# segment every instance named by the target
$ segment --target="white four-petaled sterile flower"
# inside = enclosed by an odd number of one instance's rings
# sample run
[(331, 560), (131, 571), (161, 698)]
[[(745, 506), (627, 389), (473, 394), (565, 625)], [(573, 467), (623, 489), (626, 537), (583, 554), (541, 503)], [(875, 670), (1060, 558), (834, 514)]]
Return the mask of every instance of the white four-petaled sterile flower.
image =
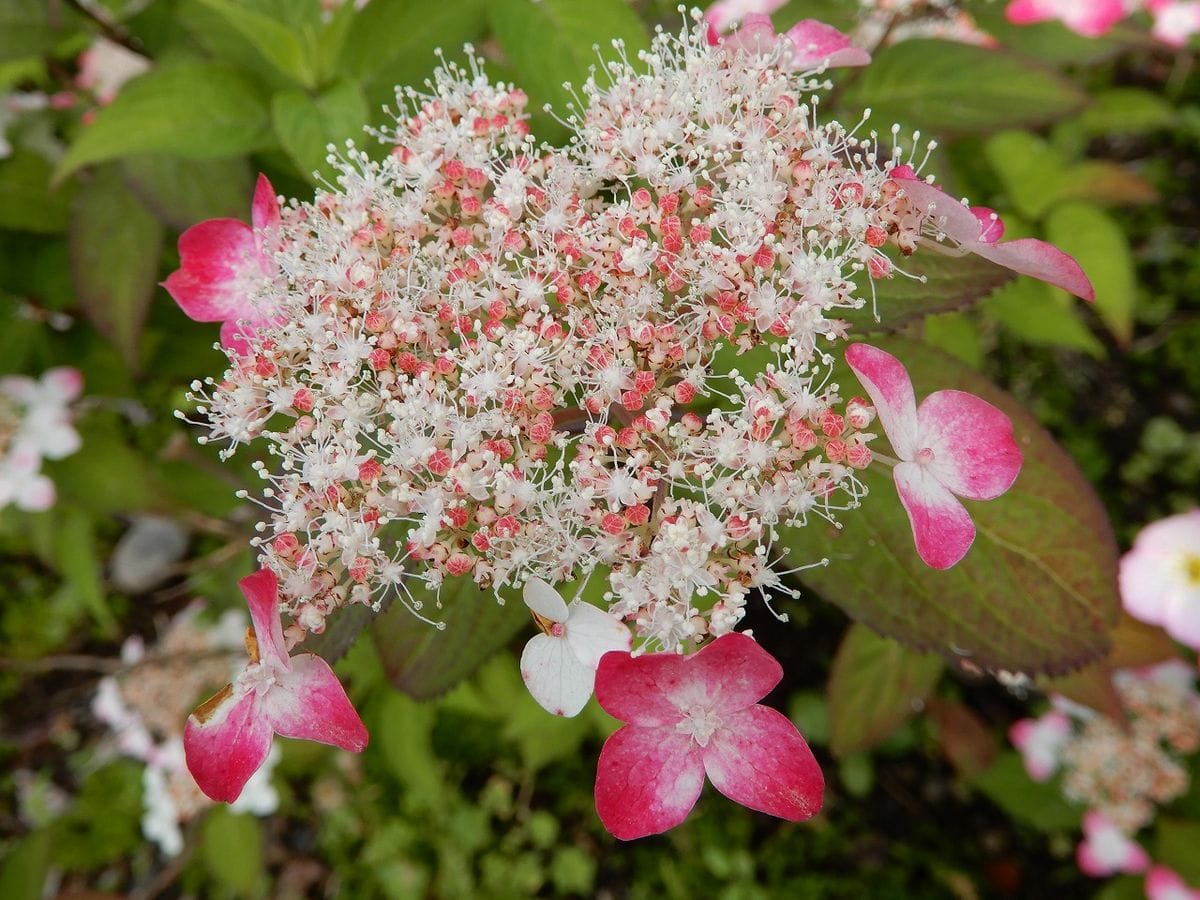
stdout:
[(1151, 862), (1145, 850), (1128, 836), (1102, 813), (1096, 810), (1089, 810), (1083, 817), (1084, 840), (1077, 848), (1077, 864), (1083, 873), (1096, 877), (1105, 877), (1119, 872), (1130, 874), (1144, 872)]
[(536, 635), (526, 644), (520, 663), (522, 676), (533, 697), (543, 708), (556, 715), (571, 717), (579, 713), (592, 695), (597, 667), (602, 656), (611, 650), (626, 651), (630, 649), (632, 636), (628, 628), (617, 618), (580, 599), (575, 599), (569, 606), (557, 591), (541, 579), (535, 578), (526, 583), (523, 597), (543, 633)]
[(1149, 525), (1138, 534), (1133, 547), (1120, 561), (1119, 579), (1122, 600), (1126, 611), (1141, 621), (1161, 626), (1175, 639), (1195, 649), (1200, 649), (1200, 508), (1159, 520)]

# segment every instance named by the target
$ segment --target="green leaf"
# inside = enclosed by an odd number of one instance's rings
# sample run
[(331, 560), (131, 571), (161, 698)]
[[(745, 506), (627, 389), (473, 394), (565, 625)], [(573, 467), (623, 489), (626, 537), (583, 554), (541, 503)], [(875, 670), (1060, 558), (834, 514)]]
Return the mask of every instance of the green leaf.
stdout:
[(273, 125), (280, 142), (302, 174), (315, 183), (333, 178), (334, 169), (326, 162), (327, 144), (341, 145), (348, 138), (359, 139), (368, 117), (366, 102), (361, 90), (356, 84), (345, 80), (314, 99), (302, 91), (288, 91), (274, 95), (271, 105)]
[(1158, 192), (1152, 184), (1123, 165), (1108, 160), (1089, 160), (1073, 166), (1065, 173), (1059, 188), (1060, 199), (1073, 199), (1088, 200), (1104, 206), (1112, 206), (1149, 203), (1158, 199)]
[(1105, 347), (1082, 320), (1076, 300), (1062, 292), (1056, 293), (1049, 285), (1031, 278), (1021, 278), (1004, 287), (981, 305), (982, 310), (1020, 340), (1036, 345), (1059, 346), (1083, 351), (1096, 358), (1105, 356)]
[(74, 184), (52, 189), (50, 185), (52, 170), (50, 163), (35, 153), (18, 150), (11, 157), (0, 162), (0, 228), (43, 233), (59, 233), (65, 230), (68, 220), (69, 205), (73, 194)]
[(409, 808), (423, 810), (436, 810), (445, 806), (447, 789), (443, 775), (443, 765), (432, 750), (431, 735), (437, 708), (429, 704), (421, 704), (402, 694), (389, 691), (370, 710), (371, 730), (388, 768), (400, 784), (406, 788)]
[(95, 327), (117, 347), (129, 368), (136, 370), (140, 359), (140, 339), (149, 305), (156, 289), (157, 267), (163, 235), (161, 226), (130, 192), (114, 168), (98, 169), (81, 187), (72, 209), (69, 237), (72, 278), (81, 306)]
[(223, 20), (251, 43), (265, 59), (282, 72), (306, 87), (313, 87), (317, 81), (313, 65), (313, 58), (297, 35), (286, 23), (292, 19), (274, 16), (254, 9), (243, 0), (198, 0), (202, 4), (221, 16)]
[[(93, 411), (78, 424), (84, 449), (60, 461), (46, 461), (46, 470), (57, 486), (60, 499), (67, 499), (99, 517), (141, 510), (151, 506), (157, 494), (157, 486), (147, 461), (128, 445), (115, 414)], [(100, 393), (95, 385), (88, 381), (86, 388), (89, 392)]]
[(214, 879), (233, 894), (243, 897), (258, 896), (265, 882), (262, 833), (258, 820), (252, 815), (235, 813), (222, 805), (210, 810), (203, 823), (201, 855), (205, 868)]
[(1177, 121), (1176, 110), (1156, 92), (1138, 88), (1114, 88), (1095, 92), (1092, 98), (1092, 104), (1079, 115), (1078, 121), (1088, 133), (1094, 136), (1106, 136), (1114, 134), (1142, 134), (1169, 127)]
[(236, 156), (260, 149), (270, 144), (268, 109), (256, 83), (237, 70), (216, 63), (187, 63), (155, 70), (128, 83), (111, 105), (101, 108), (92, 123), (85, 127), (59, 163), (55, 177), (59, 181), (84, 166), (124, 156), (145, 153), (165, 153), (195, 159)]
[(389, 85), (414, 83), (432, 69), (435, 60), (434, 51), (440, 46), (453, 51), (481, 34), (485, 24), (485, 0), (374, 0), (358, 12), (350, 26), (337, 68), (337, 72), (362, 82), (386, 81)]
[(1004, 52), (958, 43), (925, 39), (906, 41), (886, 47), (875, 54), (872, 64), (846, 90), (841, 103), (854, 109), (872, 108), (872, 119), (884, 128), (894, 122), (931, 129), (940, 133), (985, 132), (1014, 126), (1039, 124), (1056, 120), (1084, 104), (1086, 96), (1066, 80), (1019, 57)]
[(914, 652), (894, 641), (877, 635), (865, 626), (855, 623), (847, 631), (834, 658), (828, 690), (828, 708), (830, 720), (830, 749), (834, 756), (842, 757), (871, 748), (886, 740), (915, 713), (936, 684), (946, 664), (939, 656)]
[(1062, 796), (1056, 782), (1034, 782), (1026, 772), (1020, 756), (1014, 751), (1006, 751), (999, 755), (993, 765), (973, 780), (973, 785), (1013, 818), (1046, 832), (1064, 831), (1078, 829), (1082, 818), (1082, 810), (1070, 806)]
[(52, 850), (52, 829), (40, 829), (9, 844), (0, 867), (0, 895), (9, 900), (40, 900), (45, 896)]
[(528, 620), (520, 603), (500, 605), (495, 598), (482, 592), (468, 578), (457, 578), (443, 584), (438, 607), (427, 597), (421, 614), (443, 624), (442, 629), (419, 619), (399, 602), (378, 618), (372, 628), (376, 646), (390, 681), (394, 686), (418, 699), (429, 699), (444, 693), (473, 672), (493, 653), (505, 644)]
[(991, 136), (985, 144), (985, 155), (1000, 179), (1005, 191), (1016, 210), (1029, 219), (1038, 219), (1059, 200), (1066, 169), (1066, 162), (1058, 151), (1042, 139), (1026, 131), (1010, 130)]
[(122, 161), (122, 173), (133, 192), (159, 220), (173, 229), (181, 231), (202, 220), (223, 217), (248, 219), (253, 190), (253, 176), (249, 164), (241, 158), (199, 160), (159, 154), (130, 157)]
[(841, 316), (860, 334), (892, 332), (913, 321), (937, 313), (966, 308), (988, 296), (1015, 278), (1014, 273), (983, 258), (970, 254), (952, 256), (929, 252), (906, 258), (895, 251), (892, 255), (894, 266), (902, 271), (880, 280), (871, 279), (864, 273), (859, 275), (860, 288), (858, 296), (870, 296), (873, 288), (878, 321), (869, 303), (861, 309), (843, 312)]
[(71, 586), (75, 596), (105, 634), (111, 637), (117, 633), (117, 622), (107, 604), (105, 592), (97, 560), (98, 550), (90, 518), (81, 510), (74, 507), (63, 510), (55, 532), (56, 560), (58, 569)]
[(1155, 827), (1154, 858), (1155, 862), (1173, 869), (1187, 882), (1192, 885), (1200, 884), (1200, 856), (1195, 852), (1200, 843), (1200, 822), (1175, 818), (1159, 817)]
[(563, 86), (568, 82), (577, 89), (588, 77), (590, 70), (604, 60), (617, 58), (611, 43), (614, 39), (623, 40), (627, 57), (635, 60), (638, 52), (648, 48), (649, 40), (642, 22), (625, 0), (593, 0), (584, 4), (572, 0), (493, 0), (486, 10), (495, 35), (517, 77), (518, 84), (528, 92), (535, 110), (545, 103), (551, 104), (559, 116), (566, 116), (574, 95)]
[[(859, 475), (870, 492), (861, 508), (845, 513), (840, 530), (817, 523), (783, 532), (784, 543), (792, 565), (829, 557), (831, 565), (804, 570), (802, 580), (863, 624), (919, 650), (939, 652), (952, 661), (962, 657), (981, 667), (1061, 675), (1108, 652), (1110, 630), (1119, 609), (1116, 581), (1117, 547), (1103, 507), (1075, 463), (1016, 401), (973, 370), (919, 342), (890, 337), (871, 341), (906, 363), (919, 398), (941, 388), (971, 391), (1003, 410), (1013, 421), (1015, 438), (1024, 455), (1024, 466), (1014, 486), (1002, 497), (986, 503), (967, 502), (979, 534), (965, 559), (945, 572), (929, 568), (917, 557), (909, 524), (887, 469), (877, 463)], [(853, 375), (840, 368), (833, 379), (849, 394), (858, 389)]]
[(1091, 203), (1077, 201), (1058, 206), (1046, 220), (1047, 239), (1061, 249), (1075, 257), (1091, 280), (1096, 291), (1095, 310), (1120, 345), (1127, 345), (1132, 336), (1134, 309), (1137, 297), (1137, 283), (1132, 254), (1123, 229), (1106, 211)]

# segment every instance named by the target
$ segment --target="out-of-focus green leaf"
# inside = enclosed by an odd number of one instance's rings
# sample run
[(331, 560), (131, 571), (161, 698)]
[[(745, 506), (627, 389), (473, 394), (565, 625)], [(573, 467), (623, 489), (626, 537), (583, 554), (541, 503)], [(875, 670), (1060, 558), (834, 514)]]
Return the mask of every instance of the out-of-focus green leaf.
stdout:
[(1033, 781), (1026, 772), (1020, 756), (1014, 751), (1007, 751), (1000, 754), (988, 769), (973, 779), (972, 786), (981, 791), (999, 807), (1014, 818), (1045, 832), (1074, 830), (1079, 827), (1083, 811), (1069, 805), (1062, 796), (1059, 787), (1054, 783)]
[(586, 3), (567, 0), (493, 0), (487, 6), (488, 18), (521, 87), (527, 91), (531, 99), (531, 109), (538, 110), (545, 103), (551, 104), (559, 116), (566, 117), (573, 95), (563, 85), (569, 83), (578, 89), (601, 59), (614, 59), (616, 54), (610, 43), (615, 39), (623, 40), (628, 58), (636, 59), (637, 53), (650, 45), (644, 25), (625, 0), (590, 0)]
[(872, 119), (885, 128), (893, 122), (932, 129), (940, 133), (984, 132), (1010, 127), (1040, 124), (1058, 119), (1085, 103), (1085, 95), (1067, 80), (1028, 61), (1008, 53), (955, 42), (922, 39), (906, 41), (883, 48), (844, 93), (841, 103), (852, 109), (873, 109)]
[(99, 109), (93, 122), (86, 126), (61, 160), (54, 177), (60, 180), (85, 165), (142, 153), (166, 153), (191, 158), (232, 157), (257, 150), (270, 144), (269, 118), (266, 103), (257, 85), (238, 70), (216, 63), (185, 63), (152, 71), (128, 83), (111, 105)]
[[(1014, 486), (1002, 497), (986, 503), (967, 502), (979, 534), (964, 560), (944, 572), (928, 568), (915, 553), (910, 526), (886, 468), (876, 465), (859, 474), (870, 493), (861, 507), (842, 516), (841, 530), (819, 524), (784, 531), (783, 544), (794, 565), (829, 557), (831, 565), (806, 569), (799, 577), (858, 621), (915, 649), (938, 652), (952, 660), (965, 658), (977, 666), (1062, 675), (1109, 652), (1109, 632), (1119, 608), (1116, 584), (1117, 548), (1103, 506), (1074, 462), (1015, 400), (972, 369), (916, 341), (882, 336), (871, 341), (906, 364), (919, 398), (939, 389), (961, 389), (975, 394), (1002, 409), (1013, 421), (1015, 439), (1024, 454), (1024, 466)], [(839, 367), (834, 380), (850, 393), (856, 389), (855, 376)]]
[(859, 296), (870, 297), (873, 289), (875, 298), (874, 312), (870, 303), (858, 310), (848, 310), (839, 314), (860, 334), (892, 332), (913, 321), (932, 314), (967, 308), (1013, 280), (1015, 276), (1012, 272), (973, 254), (952, 256), (935, 253), (922, 253), (906, 258), (893, 251), (893, 264), (904, 271), (883, 279), (870, 279), (866, 273), (860, 273), (858, 280), (860, 284)]
[(273, 15), (255, 9), (243, 0), (198, 0), (215, 12), (255, 47), (267, 61), (305, 87), (315, 87), (317, 74), (314, 67), (314, 59), (293, 29), (295, 24), (292, 15), (314, 9), (314, 4), (305, 2), (286, 4), (293, 9), (284, 8)]
[(915, 652), (890, 639), (879, 636), (863, 625), (855, 623), (847, 631), (834, 658), (828, 690), (831, 753), (840, 757), (871, 748), (882, 742), (917, 712), (919, 707), (932, 690), (946, 665), (940, 656)]
[(1059, 190), (1059, 198), (1087, 200), (1106, 206), (1115, 206), (1148, 203), (1158, 199), (1158, 193), (1154, 186), (1125, 166), (1107, 160), (1089, 160), (1070, 167), (1064, 174)]
[(922, 338), (924, 342), (960, 360), (973, 368), (981, 368), (984, 360), (984, 349), (979, 329), (972, 317), (962, 313), (945, 313), (926, 317), (922, 325)]
[(1105, 354), (1104, 346), (1082, 320), (1076, 305), (1078, 301), (1065, 295), (1059, 296), (1048, 285), (1030, 278), (1022, 278), (1004, 287), (982, 304), (982, 310), (1015, 336), (1031, 344), (1057, 346), (1080, 350), (1101, 359)]
[(1038, 219), (1058, 201), (1066, 169), (1066, 163), (1058, 152), (1041, 138), (1026, 131), (1010, 130), (991, 136), (985, 144), (985, 153), (989, 162), (1000, 178), (1005, 191), (1016, 210), (1029, 219)]
[(5, 856), (0, 864), (0, 895), (8, 900), (39, 900), (43, 897), (51, 859), (52, 833), (50, 829), (41, 829), (11, 843)]
[(216, 806), (207, 813), (202, 830), (201, 858), (209, 874), (228, 891), (238, 897), (253, 897), (259, 895), (265, 882), (262, 833), (258, 819), (252, 815), (235, 813), (223, 806)]
[(421, 76), (431, 70), (435, 61), (434, 52), (438, 47), (451, 51), (480, 35), (486, 25), (484, 0), (374, 0), (356, 14), (344, 42), (337, 72), (360, 82), (386, 81), (389, 85), (412, 84)]
[(433, 598), (422, 591), (423, 607), (421, 614), (444, 625), (441, 629), (419, 619), (400, 603), (396, 603), (373, 623), (372, 631), (380, 657), (392, 685), (418, 699), (428, 699), (444, 693), (473, 672), (493, 653), (507, 642), (528, 619), (521, 604), (508, 603), (502, 606), (489, 594), (482, 593), (467, 577), (447, 581), (441, 592), (441, 608), (437, 607)]
[(56, 563), (61, 573), (67, 580), (78, 599), (106, 635), (111, 636), (116, 633), (117, 623), (107, 604), (103, 583), (97, 561), (98, 550), (91, 522), (87, 514), (77, 508), (69, 507), (61, 511), (56, 532)]
[(300, 90), (277, 93), (271, 103), (273, 125), (277, 136), (300, 172), (315, 183), (332, 178), (333, 168), (326, 162), (327, 144), (341, 145), (347, 138), (359, 139), (368, 118), (366, 102), (361, 90), (355, 83), (345, 80), (315, 98)]
[[(60, 499), (69, 500), (97, 515), (109, 515), (145, 509), (151, 505), (159, 490), (152, 473), (145, 460), (126, 442), (115, 416), (92, 412), (78, 424), (83, 443), (83, 450), (59, 461), (47, 461), (45, 465), (48, 473), (56, 483)], [(91, 382), (87, 382), (89, 392), (96, 389)]]
[(248, 219), (254, 181), (250, 167), (243, 158), (196, 160), (161, 154), (127, 157), (122, 162), (122, 172), (133, 192), (159, 220), (173, 229), (181, 231), (202, 220), (223, 217)]
[(137, 370), (140, 360), (140, 338), (148, 308), (156, 288), (158, 259), (163, 237), (161, 226), (133, 195), (114, 168), (104, 168), (95, 172), (81, 187), (73, 207), (69, 235), (72, 278), (79, 301), (89, 319), (119, 350), (128, 367)]
[(1194, 820), (1164, 817), (1160, 817), (1156, 822), (1153, 858), (1156, 863), (1167, 866), (1179, 874), (1188, 884), (1195, 885), (1200, 884), (1200, 854), (1196, 854), (1196, 848), (1200, 846), (1200, 823)]
[(369, 719), (378, 751), (367, 751), (381, 753), (389, 770), (406, 790), (410, 808), (416, 810), (434, 810), (444, 806), (447, 790), (442, 771), (442, 764), (433, 751), (431, 743), (431, 734), (437, 709), (431, 704), (421, 704), (402, 694), (389, 691), (384, 694), (370, 710)]
[(1137, 299), (1137, 283), (1132, 254), (1124, 231), (1108, 213), (1091, 203), (1078, 201), (1063, 204), (1053, 210), (1046, 222), (1047, 240), (1076, 258), (1093, 283), (1096, 292), (1095, 309), (1119, 344), (1127, 345), (1132, 336), (1134, 307)]
[(1178, 119), (1174, 108), (1158, 94), (1142, 88), (1113, 88), (1094, 92), (1090, 106), (1079, 115), (1078, 121), (1090, 135), (1099, 136), (1115, 134), (1140, 134), (1171, 126)]
[(70, 202), (74, 192), (74, 184), (64, 185), (54, 190), (50, 186), (52, 168), (50, 163), (35, 153), (19, 150), (7, 159), (0, 161), (0, 228), (45, 233), (59, 233), (66, 229)]

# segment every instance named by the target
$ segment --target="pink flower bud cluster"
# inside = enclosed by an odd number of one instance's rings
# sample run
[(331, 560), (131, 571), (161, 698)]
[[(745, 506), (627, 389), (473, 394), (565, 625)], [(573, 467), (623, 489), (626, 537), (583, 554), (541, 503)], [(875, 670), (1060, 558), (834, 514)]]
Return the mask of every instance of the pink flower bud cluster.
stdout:
[[(680, 35), (659, 34), (638, 67), (622, 61), (582, 87), (566, 150), (538, 147), (527, 131), (524, 93), (449, 64), (439, 71), (428, 94), (406, 93), (412, 111), (383, 135), (392, 152), (380, 163), (349, 145), (335, 187), (262, 219), (252, 239), (270, 259), (236, 271), (254, 300), (224, 379), (194, 387), (213, 440), (264, 443), (275, 461), (258, 463), (269, 518), (257, 543), (263, 564), (279, 576), (283, 606), (294, 616), (288, 641), (322, 630), (331, 611), (349, 602), (376, 604), (392, 595), (419, 611), (422, 584), (437, 591), (447, 578), (469, 578), (485, 589), (590, 576), (607, 579), (613, 612), (633, 624), (643, 647), (670, 649), (734, 630), (751, 588), (774, 583), (772, 547), (780, 529), (853, 509), (864, 490), (855, 473), (871, 463), (872, 407), (829, 381), (830, 350), (848, 335), (841, 313), (866, 303), (856, 279), (891, 275), (887, 243), (911, 254), (924, 238), (945, 236), (944, 210), (913, 194), (911, 172), (837, 123), (818, 124), (812, 73), (793, 71), (794, 46), (785, 36), (746, 48), (710, 43), (701, 22)], [(966, 240), (984, 251), (974, 223)], [(754, 357), (738, 373), (738, 354)]]

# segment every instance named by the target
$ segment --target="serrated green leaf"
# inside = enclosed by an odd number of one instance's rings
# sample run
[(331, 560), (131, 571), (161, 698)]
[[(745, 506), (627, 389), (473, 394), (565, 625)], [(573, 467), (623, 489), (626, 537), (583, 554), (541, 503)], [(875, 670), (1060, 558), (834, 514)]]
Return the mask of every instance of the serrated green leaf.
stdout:
[(249, 215), (254, 181), (250, 165), (242, 158), (197, 160), (159, 154), (130, 157), (122, 161), (122, 172), (128, 184), (138, 198), (160, 221), (179, 232), (202, 220), (223, 217), (246, 219)]
[(982, 310), (1020, 340), (1036, 345), (1059, 346), (1083, 351), (1096, 358), (1102, 358), (1105, 354), (1104, 346), (1082, 320), (1075, 299), (1064, 294), (1057, 295), (1050, 286), (1030, 278), (1022, 278), (1002, 288), (980, 305)]
[(966, 308), (988, 296), (1015, 278), (1014, 273), (983, 258), (970, 254), (952, 256), (935, 253), (923, 253), (906, 258), (893, 251), (893, 265), (903, 271), (884, 279), (872, 280), (864, 273), (859, 275), (859, 296), (870, 297), (873, 289), (875, 298), (874, 312), (870, 303), (858, 310), (848, 310), (839, 314), (860, 334), (892, 332), (915, 320), (934, 314)]
[(72, 208), (69, 238), (72, 277), (80, 305), (94, 326), (118, 348), (128, 367), (137, 370), (140, 359), (140, 339), (149, 305), (156, 289), (158, 259), (163, 237), (161, 226), (133, 195), (113, 167), (96, 171), (81, 187)]
[(0, 161), (0, 228), (43, 233), (58, 233), (64, 231), (68, 222), (69, 207), (74, 191), (74, 184), (51, 188), (52, 165), (36, 153), (18, 150), (11, 157)]
[(985, 132), (1003, 128), (1044, 123), (1060, 118), (1084, 104), (1086, 96), (1074, 85), (1052, 72), (1006, 52), (958, 43), (925, 39), (906, 41), (883, 48), (844, 93), (841, 104), (856, 110), (872, 108), (872, 119), (884, 128), (897, 121), (907, 127), (929, 128), (941, 133)]
[(1062, 796), (1059, 787), (1054, 782), (1035, 782), (1027, 774), (1020, 756), (1014, 751), (1007, 751), (1000, 754), (992, 765), (972, 781), (972, 785), (1012, 817), (1045, 832), (1065, 831), (1079, 828), (1083, 811), (1069, 805)]
[[(907, 366), (919, 398), (941, 388), (971, 391), (1000, 408), (1013, 420), (1015, 438), (1024, 455), (1024, 466), (1014, 486), (1002, 497), (986, 503), (966, 502), (979, 531), (973, 547), (961, 562), (944, 572), (931, 569), (917, 557), (909, 524), (887, 470), (876, 464), (859, 475), (870, 492), (860, 508), (844, 514), (841, 530), (815, 523), (782, 534), (787, 554), (795, 565), (829, 557), (831, 565), (804, 570), (802, 580), (863, 624), (919, 650), (938, 652), (952, 660), (964, 658), (981, 667), (1060, 675), (1105, 655), (1110, 647), (1109, 632), (1119, 609), (1116, 581), (1117, 547), (1103, 507), (1075, 463), (1015, 400), (972, 369), (917, 341), (883, 336), (871, 342), (896, 356)], [(834, 379), (850, 394), (858, 388), (853, 375), (840, 367)]]
[(834, 658), (828, 690), (828, 708), (830, 723), (830, 751), (838, 757), (869, 749), (886, 740), (915, 713), (936, 684), (946, 664), (939, 656), (915, 652), (856, 623), (848, 629)]
[(291, 19), (281, 19), (247, 6), (244, 1), (224, 0), (198, 0), (217, 14), (256, 48), (263, 57), (280, 71), (306, 87), (313, 87), (316, 83), (316, 74), (313, 64), (313, 57), (306, 49), (300, 38), (286, 22), (290, 23)]
[(342, 145), (347, 138), (359, 139), (368, 117), (366, 102), (361, 90), (356, 84), (345, 80), (314, 99), (302, 91), (289, 91), (276, 94), (271, 103), (273, 128), (281, 143), (302, 175), (316, 183), (333, 178), (333, 168), (326, 162), (327, 144)]
[(1132, 336), (1134, 310), (1137, 298), (1137, 282), (1132, 253), (1123, 229), (1108, 213), (1094, 204), (1076, 201), (1056, 207), (1046, 221), (1047, 239), (1061, 249), (1075, 257), (1093, 283), (1096, 292), (1095, 305), (1096, 312), (1120, 344), (1127, 345)]
[(208, 812), (203, 824), (202, 834), (201, 857), (208, 872), (223, 888), (237, 896), (250, 897), (260, 893), (265, 879), (261, 826), (254, 815), (235, 813), (223, 806), (216, 806)]
[(419, 619), (398, 602), (374, 622), (372, 633), (382, 662), (392, 685), (418, 699), (429, 699), (444, 693), (473, 672), (493, 653), (505, 644), (529, 619), (520, 603), (499, 604), (493, 596), (483, 593), (467, 577), (446, 582), (442, 589), (440, 609), (430, 598), (424, 605), (422, 614), (445, 625), (440, 629)]
[(128, 83), (111, 105), (99, 109), (92, 124), (84, 127), (59, 164), (54, 177), (59, 180), (87, 165), (142, 153), (165, 153), (195, 159), (237, 156), (270, 145), (269, 118), (266, 103), (257, 85), (238, 70), (216, 63), (187, 63), (155, 70)]
[(599, 61), (617, 58), (611, 43), (614, 39), (623, 40), (627, 57), (635, 60), (638, 52), (649, 47), (649, 39), (643, 24), (625, 0), (592, 0), (584, 4), (571, 0), (493, 0), (487, 7), (488, 18), (520, 85), (531, 96), (531, 110), (539, 110), (544, 103), (550, 103), (559, 116), (566, 116), (574, 95), (563, 86), (567, 82), (578, 89)]

